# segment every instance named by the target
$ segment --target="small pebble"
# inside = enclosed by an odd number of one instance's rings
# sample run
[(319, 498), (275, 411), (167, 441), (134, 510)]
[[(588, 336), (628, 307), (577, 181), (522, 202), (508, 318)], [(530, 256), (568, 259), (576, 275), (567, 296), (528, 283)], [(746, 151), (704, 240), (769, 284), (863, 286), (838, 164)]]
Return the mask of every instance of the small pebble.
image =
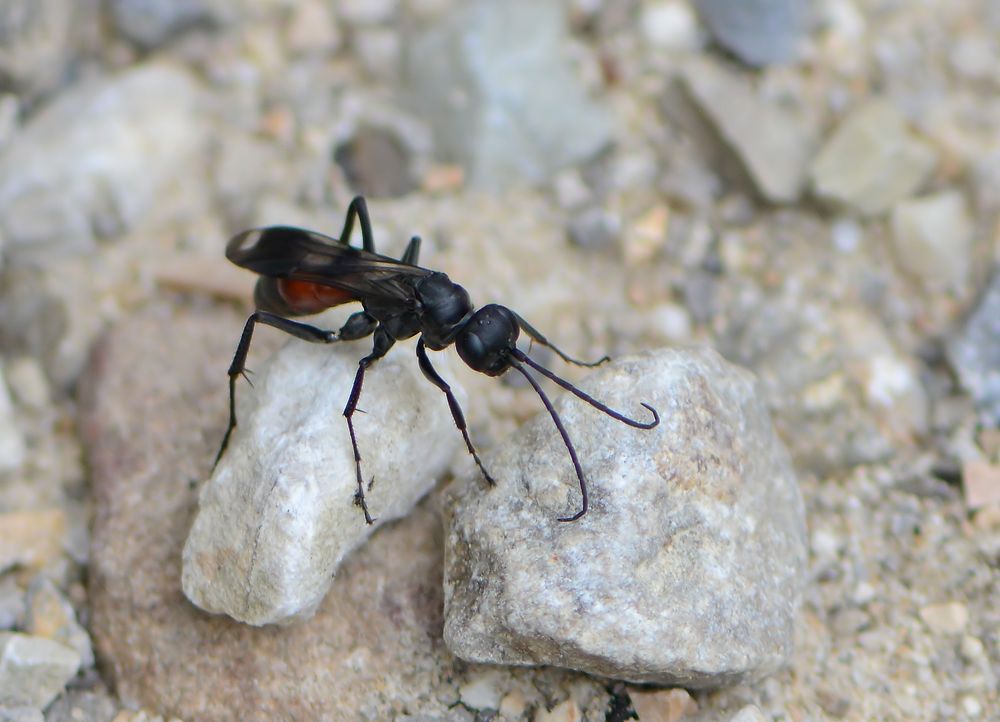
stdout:
[(15, 403), (26, 407), (37, 412), (47, 407), (51, 401), (51, 395), (49, 383), (41, 364), (33, 356), (19, 356), (6, 363), (5, 371), (6, 379)]
[(962, 480), (967, 509), (975, 509), (993, 504), (1000, 504), (1000, 465), (979, 461), (969, 461), (962, 466)]
[(688, 3), (675, 0), (660, 1), (646, 4), (642, 7), (639, 21), (641, 34), (651, 46), (661, 49), (675, 51), (688, 51), (696, 49), (699, 44), (700, 36), (697, 18)]
[(41, 568), (62, 554), (63, 540), (67, 526), (64, 512), (59, 509), (44, 509), (29, 511), (9, 512), (0, 514), (0, 572), (16, 565), (33, 568)]
[(474, 677), (459, 688), (460, 701), (467, 707), (478, 710), (496, 710), (500, 708), (504, 684), (504, 674), (499, 671), (492, 670)]
[(744, 707), (728, 720), (730, 722), (767, 722), (767, 719), (757, 706), (752, 704)]
[(937, 164), (937, 156), (934, 150), (911, 131), (897, 109), (885, 100), (872, 100), (853, 110), (834, 131), (813, 160), (810, 173), (815, 192), (822, 199), (835, 206), (863, 216), (876, 216), (890, 209), (894, 204), (916, 192), (927, 180)]
[(78, 670), (80, 663), (78, 654), (62, 644), (40, 637), (17, 633), (0, 633), (0, 699), (9, 704), (44, 708), (51, 702)]
[(629, 688), (628, 693), (634, 708), (641, 722), (678, 722), (687, 716), (694, 715), (698, 709), (698, 704), (685, 689), (677, 688), (651, 691), (638, 688)]
[(965, 629), (969, 620), (969, 613), (967, 607), (959, 601), (948, 602), (928, 605), (920, 609), (920, 616), (932, 632), (939, 634), (952, 635), (962, 633)]
[(905, 272), (928, 288), (966, 293), (972, 262), (973, 223), (963, 196), (954, 190), (901, 202), (893, 208), (891, 217), (892, 241), (897, 263)]
[(13, 472), (20, 468), (24, 462), (26, 454), (26, 443), (12, 403), (2, 369), (0, 369), (0, 473)]
[(568, 233), (571, 241), (578, 247), (590, 250), (607, 247), (613, 244), (619, 235), (621, 225), (619, 217), (598, 207), (591, 207), (573, 215), (569, 223)]

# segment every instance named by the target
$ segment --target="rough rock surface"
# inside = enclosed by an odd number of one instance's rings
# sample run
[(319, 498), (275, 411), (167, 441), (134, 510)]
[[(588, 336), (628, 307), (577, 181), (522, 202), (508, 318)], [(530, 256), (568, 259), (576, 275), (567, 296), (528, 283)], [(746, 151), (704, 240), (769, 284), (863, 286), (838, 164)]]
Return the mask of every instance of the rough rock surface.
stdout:
[[(368, 372), (359, 405), (369, 413), (355, 413), (354, 421), (365, 480), (374, 480), (365, 497), (375, 524), (367, 525), (361, 509), (353, 503), (356, 486), (355, 462), (347, 426), (341, 411), (350, 394), (362, 342), (319, 346), (293, 339), (255, 374), (253, 391), (240, 384), (237, 393), (240, 423), (223, 458), (200, 493), (199, 510), (184, 548), (182, 581), (186, 596), (197, 606), (254, 625), (290, 622), (311, 615), (327, 592), (342, 560), (382, 525), (406, 515), (444, 472), (462, 442), (443, 393), (423, 378), (409, 346), (398, 346)], [(434, 357), (436, 368), (448, 379), (446, 358)], [(461, 404), (465, 392), (452, 385)]]
[(576, 523), (555, 521), (579, 506), (579, 492), (563, 443), (547, 416), (537, 418), (487, 460), (499, 486), (485, 495), (471, 482), (455, 484), (448, 507), (445, 576), (445, 641), (458, 656), (475, 662), (558, 665), (629, 681), (711, 687), (754, 678), (785, 665), (791, 653), (793, 624), (801, 593), (806, 553), (805, 512), (788, 455), (777, 436), (750, 374), (723, 361), (714, 351), (706, 350), (661, 350), (623, 359), (588, 378), (582, 388), (619, 409), (645, 401), (659, 410), (662, 421), (653, 431), (630, 428), (573, 399), (561, 403), (560, 412), (590, 483), (590, 511)]
[[(83, 434), (87, 441), (97, 510), (91, 543), (91, 626), (96, 650), (120, 700), (132, 707), (146, 706), (164, 716), (195, 720), (355, 719), (392, 720), (407, 711), (418, 719), (473, 719), (448, 710), (458, 699), (458, 686), (476, 669), (455, 661), (442, 644), (441, 529), (437, 513), (423, 505), (406, 518), (384, 528), (346, 561), (314, 618), (288, 627), (254, 628), (199, 611), (183, 597), (180, 580), (182, 544), (196, 510), (195, 482), (207, 474), (225, 422), (225, 372), (232, 354), (231, 332), (241, 329), (241, 318), (226, 313), (166, 314), (149, 311), (116, 327), (97, 347), (88, 375), (82, 380)], [(601, 683), (554, 669), (527, 673), (504, 671), (501, 684), (524, 694), (528, 708), (557, 704), (572, 692), (601, 710), (607, 699)]]

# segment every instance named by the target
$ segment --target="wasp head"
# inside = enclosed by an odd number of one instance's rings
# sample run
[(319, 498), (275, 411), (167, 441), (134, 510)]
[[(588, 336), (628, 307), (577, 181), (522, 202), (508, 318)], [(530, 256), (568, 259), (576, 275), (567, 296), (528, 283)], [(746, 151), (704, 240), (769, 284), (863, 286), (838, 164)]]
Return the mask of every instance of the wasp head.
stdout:
[(517, 319), (509, 309), (495, 304), (490, 304), (478, 310), (459, 332), (455, 341), (457, 351), (465, 363), (474, 370), (490, 376), (499, 376), (510, 367), (510, 354), (514, 349), (520, 330)]

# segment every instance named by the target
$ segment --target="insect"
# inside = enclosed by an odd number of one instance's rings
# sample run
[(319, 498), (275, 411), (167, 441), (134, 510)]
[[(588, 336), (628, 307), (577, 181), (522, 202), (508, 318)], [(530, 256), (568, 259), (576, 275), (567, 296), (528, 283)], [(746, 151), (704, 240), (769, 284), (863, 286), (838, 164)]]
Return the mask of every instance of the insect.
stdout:
[[(581, 518), (589, 509), (586, 481), (572, 441), (547, 395), (525, 367), (531, 368), (604, 413), (634, 428), (651, 429), (660, 422), (656, 409), (642, 402), (654, 418), (644, 423), (618, 413), (534, 361), (515, 345), (521, 330), (535, 342), (549, 348), (568, 363), (591, 368), (609, 360), (607, 356), (590, 364), (567, 356), (511, 309), (494, 304), (475, 309), (466, 290), (443, 273), (417, 266), (421, 240), (414, 235), (399, 261), (376, 253), (365, 198), (358, 196), (350, 203), (339, 239), (295, 227), (275, 226), (243, 231), (230, 240), (225, 251), (229, 260), (260, 275), (254, 291), (255, 312), (248, 317), (229, 370), (229, 423), (216, 458), (217, 465), (237, 424), (235, 404), (236, 380), (246, 373), (245, 364), (255, 325), (264, 323), (305, 341), (323, 344), (373, 337), (373, 351), (361, 359), (344, 411), (354, 452), (357, 488), (354, 497), (368, 524), (373, 523), (365, 498), (360, 456), (353, 421), (367, 370), (398, 341), (419, 334), (415, 352), (423, 375), (445, 394), (452, 415), (469, 451), (489, 485), (495, 485), (470, 439), (464, 415), (450, 387), (432, 365), (425, 349), (438, 351), (454, 344), (462, 360), (474, 371), (498, 377), (511, 368), (521, 373), (539, 396), (563, 440), (575, 469), (583, 505), (574, 515), (557, 519), (567, 523)], [(294, 320), (289, 317), (308, 315), (348, 302), (360, 302), (363, 309), (351, 315), (338, 331), (326, 330)], [(356, 218), (361, 228), (362, 249), (349, 245)]]

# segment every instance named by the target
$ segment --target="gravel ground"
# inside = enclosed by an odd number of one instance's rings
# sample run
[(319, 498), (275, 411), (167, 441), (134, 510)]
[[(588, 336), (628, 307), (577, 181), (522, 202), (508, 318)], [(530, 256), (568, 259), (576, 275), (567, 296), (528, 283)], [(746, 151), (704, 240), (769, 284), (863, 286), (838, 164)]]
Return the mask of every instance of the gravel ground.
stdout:
[[(708, 345), (753, 372), (796, 469), (807, 512), (810, 560), (788, 668), (761, 682), (698, 693), (629, 685), (551, 669), (537, 672), (463, 664), (442, 648), (437, 588), (399, 613), (414, 626), (387, 645), (408, 644), (401, 658), (369, 660), (374, 669), (412, 665), (406, 705), (367, 708), (347, 696), (320, 707), (272, 709), (261, 719), (521, 720), (1000, 720), (1000, 140), (1000, 5), (994, 0), (757, 0), (741, 4), (690, 0), (568, 0), (548, 3), (440, 0), (186, 0), (169, 4), (135, 0), (10, 0), (0, 5), (0, 720), (110, 720), (199, 719), (182, 700), (205, 699), (226, 709), (222, 689), (191, 675), (171, 678), (155, 647), (137, 664), (122, 661), (154, 608), (116, 608), (115, 624), (102, 623), (122, 589), (103, 589), (114, 556), (161, 551), (176, 541), (157, 532), (157, 514), (181, 522), (223, 429), (226, 359), (252, 298), (252, 278), (224, 261), (225, 239), (254, 224), (297, 224), (336, 234), (353, 195), (367, 196), (379, 251), (398, 256), (413, 233), (424, 237), (421, 264), (446, 271), (479, 301), (508, 304), (576, 356), (620, 355), (665, 346)], [(537, 400), (525, 384), (478, 375), (451, 366), (472, 401), (465, 406), (476, 445), (489, 451), (537, 412)], [(379, 563), (372, 550), (413, 533), (421, 569), (440, 569), (435, 495), (413, 517), (380, 533), (360, 554), (390, 586), (400, 561)], [(106, 518), (133, 478), (161, 480), (186, 476), (183, 490), (136, 492), (134, 537), (109, 539)], [(167, 659), (211, 658), (204, 647), (164, 650)], [(191, 360), (174, 378), (166, 362), (176, 352)], [(169, 623), (203, 625), (186, 606)], [(218, 396), (200, 384), (217, 376)]]

